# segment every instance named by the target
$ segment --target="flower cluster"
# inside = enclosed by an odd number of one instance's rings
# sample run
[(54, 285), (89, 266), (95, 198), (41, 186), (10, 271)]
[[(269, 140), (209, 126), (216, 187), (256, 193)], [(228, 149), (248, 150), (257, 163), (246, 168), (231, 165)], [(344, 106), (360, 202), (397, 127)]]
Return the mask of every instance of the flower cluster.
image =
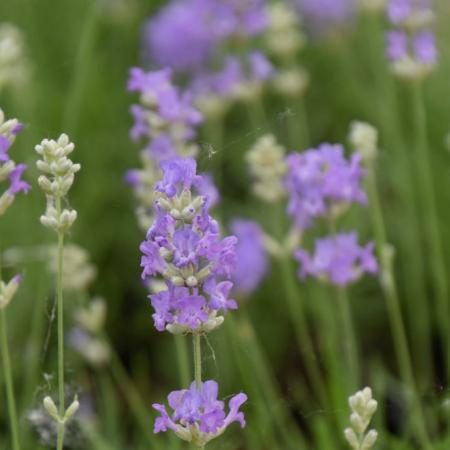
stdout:
[(66, 231), (72, 226), (77, 216), (77, 212), (72, 209), (61, 208), (61, 199), (66, 196), (74, 181), (74, 176), (81, 168), (80, 164), (75, 164), (67, 157), (74, 149), (74, 144), (71, 142), (66, 134), (62, 134), (57, 141), (45, 139), (38, 145), (36, 145), (35, 150), (42, 159), (38, 160), (36, 164), (38, 169), (43, 173), (38, 179), (38, 183), (46, 195), (47, 201), (46, 213), (41, 216), (40, 220), (43, 225), (57, 232)]
[(343, 146), (339, 145), (333, 145), (325, 143), (320, 145), (317, 149), (312, 149), (302, 153), (292, 153), (287, 158), (288, 171), (285, 183), (289, 195), (288, 212), (293, 218), (297, 227), (303, 230), (309, 228), (317, 217), (335, 217), (343, 212), (349, 204), (354, 203), (366, 204), (367, 198), (361, 186), (361, 181), (364, 171), (361, 166), (361, 155), (355, 152), (349, 160), (345, 158)]
[(30, 188), (29, 184), (22, 180), (22, 176), (27, 166), (24, 164), (17, 164), (9, 157), (9, 150), (19, 132), (22, 130), (23, 126), (15, 119), (6, 120), (3, 112), (0, 108), (0, 182), (8, 180), (9, 184), (8, 188), (0, 197), (0, 215), (4, 214), (8, 208), (13, 202), (17, 194), (21, 192), (27, 193)]
[(181, 93), (171, 82), (172, 71), (168, 69), (150, 72), (146, 72), (139, 68), (132, 68), (128, 82), (128, 91), (140, 93), (140, 105), (133, 105), (131, 109), (135, 122), (131, 132), (131, 137), (136, 140), (144, 137), (150, 140), (149, 150), (153, 157), (159, 161), (169, 159), (177, 155), (188, 156), (196, 153), (196, 147), (187, 142), (195, 136), (195, 128), (202, 120), (201, 114), (192, 106), (190, 93), (186, 92)]
[(315, 252), (313, 256), (303, 249), (295, 251), (295, 257), (300, 264), (299, 277), (304, 278), (310, 275), (336, 285), (344, 286), (350, 283), (357, 281), (365, 272), (372, 273), (377, 273), (378, 269), (378, 264), (373, 254), (374, 244), (371, 242), (364, 247), (358, 246), (358, 238), (356, 232), (338, 234), (335, 236), (316, 240), (315, 245)]
[(276, 202), (285, 196), (286, 191), (283, 185), (283, 177), (286, 171), (286, 163), (284, 160), (285, 150), (276, 140), (275, 136), (269, 134), (261, 137), (252, 147), (245, 156), (248, 164), (250, 173), (254, 179), (253, 190), (256, 196), (267, 202)]
[(352, 413), (350, 416), (351, 427), (345, 429), (344, 432), (345, 437), (350, 446), (354, 450), (370, 450), (374, 445), (378, 436), (378, 433), (372, 429), (366, 432), (368, 426), (378, 406), (377, 401), (372, 398), (372, 390), (368, 387), (366, 387), (349, 398), (349, 403)]
[(407, 79), (419, 79), (425, 76), (433, 69), (437, 62), (438, 54), (435, 41), (435, 37), (431, 27), (434, 17), (431, 0), (390, 0), (388, 6), (388, 17), (390, 21), (395, 28), (387, 33), (387, 47), (386, 52), (391, 64), (393, 72), (399, 77)]
[(171, 82), (172, 71), (168, 69), (150, 72), (146, 72), (139, 68), (132, 68), (128, 82), (128, 91), (140, 93), (140, 104), (131, 106), (131, 111), (135, 121), (130, 133), (133, 140), (144, 138), (149, 142), (141, 152), (140, 157), (142, 165), (141, 169), (133, 169), (126, 172), (125, 181), (132, 186), (138, 202), (137, 215), (139, 223), (143, 229), (148, 229), (153, 220), (152, 207), (155, 198), (154, 191), (154, 186), (160, 176), (159, 163), (178, 156), (193, 156), (197, 154), (199, 148), (190, 141), (196, 134), (195, 128), (202, 122), (202, 115), (192, 106), (190, 93), (186, 92), (180, 92)]
[(239, 219), (235, 219), (230, 226), (232, 233), (237, 237), (238, 241), (236, 248), (237, 262), (232, 277), (234, 288), (237, 292), (244, 294), (248, 294), (254, 291), (260, 283), (266, 274), (268, 269), (268, 258), (264, 243), (264, 234), (260, 226), (255, 222), (249, 220)]
[(195, 382), (191, 384), (190, 388), (171, 392), (168, 396), (168, 403), (173, 412), (170, 416), (163, 404), (153, 404), (153, 408), (162, 415), (155, 420), (154, 431), (156, 433), (170, 429), (180, 438), (201, 448), (210, 441), (223, 433), (232, 422), (240, 422), (241, 428), (245, 426), (244, 414), (238, 409), (247, 401), (247, 396), (241, 393), (232, 397), (229, 402), (229, 413), (225, 413), (224, 402), (217, 399), (218, 393), (218, 384), (212, 380), (204, 381), (197, 389)]
[(146, 280), (161, 274), (166, 281), (166, 289), (149, 297), (155, 312), (153, 316), (156, 328), (160, 331), (167, 330), (174, 333), (200, 332), (210, 332), (223, 322), (223, 317), (217, 314), (228, 309), (237, 309), (236, 301), (227, 298), (233, 284), (229, 281), (221, 279), (230, 277), (236, 261), (235, 248), (237, 238), (232, 236), (221, 239), (217, 222), (208, 213), (211, 198), (207, 195), (201, 195), (201, 189), (204, 185), (204, 179), (196, 173), (196, 162), (191, 158), (178, 158), (161, 163), (164, 178), (154, 186), (158, 197), (155, 202), (156, 218), (140, 248), (143, 254), (141, 265), (143, 269), (142, 278)]

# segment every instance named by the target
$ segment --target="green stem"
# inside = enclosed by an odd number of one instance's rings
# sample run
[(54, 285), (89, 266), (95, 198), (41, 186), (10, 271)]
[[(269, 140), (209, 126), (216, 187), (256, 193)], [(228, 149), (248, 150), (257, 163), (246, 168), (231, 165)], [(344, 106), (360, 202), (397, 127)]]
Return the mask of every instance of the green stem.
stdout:
[(314, 392), (321, 406), (325, 406), (327, 402), (327, 397), (322, 374), (318, 366), (313, 343), (308, 331), (307, 321), (301, 296), (297, 288), (297, 284), (289, 256), (284, 256), (279, 259), (280, 268), (280, 272), (282, 276), (285, 295), (288, 305), (298, 346), (303, 358), (308, 377)]
[(13, 450), (20, 450), (18, 426), (16, 407), (13, 384), (11, 365), (7, 336), (7, 327), (6, 314), (4, 308), (1, 308), (0, 314), (1, 318), (1, 344), (3, 368), (6, 390), (8, 409), (12, 439), (12, 446)]
[(358, 354), (356, 335), (351, 314), (350, 301), (346, 287), (338, 287), (337, 291), (338, 297), (338, 305), (341, 318), (344, 336), (344, 347), (348, 365), (348, 378), (350, 382), (350, 387), (352, 391), (359, 387), (361, 376)]
[(394, 83), (386, 63), (384, 52), (384, 20), (379, 14), (367, 14), (363, 23), (366, 34), (367, 51), (370, 61), (374, 86), (371, 104), (375, 105), (375, 109), (386, 147), (392, 151), (388, 156), (390, 161), (389, 166), (384, 168), (384, 172), (389, 171), (388, 175), (399, 195), (399, 201), (404, 212), (403, 217), (403, 223), (407, 224), (400, 236), (400, 253), (408, 264), (402, 264), (400, 268), (404, 278), (409, 280), (405, 287), (408, 302), (411, 306), (408, 310), (408, 322), (415, 331), (411, 336), (411, 348), (415, 349), (414, 358), (416, 366), (417, 379), (421, 376), (426, 379), (432, 375), (431, 340), (428, 307), (424, 283), (423, 250), (420, 245), (411, 246), (410, 242), (420, 242), (420, 234), (418, 216), (415, 201), (414, 182), (409, 169), (411, 165), (411, 159), (400, 131), (399, 111)]
[(195, 381), (197, 390), (201, 389), (202, 377), (202, 367), (201, 344), (201, 335), (196, 332), (193, 336), (194, 361), (194, 365)]
[[(63, 268), (64, 246), (64, 231), (58, 231), (57, 268), (58, 266), (57, 279), (57, 317), (58, 339), (58, 379), (59, 401), (59, 414), (61, 418), (64, 416), (65, 410), (64, 387), (64, 326), (63, 281)], [(64, 430), (64, 422), (58, 424), (57, 437), (57, 450), (63, 450)], [(56, 197), (56, 206), (58, 217), (61, 215), (61, 201), (60, 197)]]
[(395, 276), (392, 265), (392, 261), (387, 260), (390, 257), (385, 254), (387, 244), (386, 231), (375, 175), (372, 168), (368, 168), (367, 176), (369, 201), (372, 221), (376, 243), (377, 256), (380, 262), (382, 271), (381, 276), (381, 285), (385, 297), (396, 356), (399, 367), (400, 373), (404, 383), (409, 387), (414, 396), (414, 414), (416, 415), (419, 438), (423, 447), (428, 448), (430, 444), (422, 411), (417, 394), (417, 389), (413, 373), (411, 358), (408, 345), (405, 328), (402, 316)]
[(449, 313), (448, 290), (446, 275), (445, 261), (442, 249), (442, 241), (439, 228), (435, 194), (434, 190), (432, 170), (428, 152), (426, 115), (421, 84), (416, 82), (412, 88), (412, 94), (414, 105), (414, 127), (416, 131), (416, 153), (418, 173), (420, 184), (422, 199), (423, 215), (426, 219), (425, 223), (426, 229), (426, 235), (429, 240), (431, 251), (431, 255), (430, 262), (434, 288), (437, 299), (437, 317), (445, 358), (445, 364), (448, 375), (450, 372), (450, 347), (449, 343), (450, 335), (447, 322)]

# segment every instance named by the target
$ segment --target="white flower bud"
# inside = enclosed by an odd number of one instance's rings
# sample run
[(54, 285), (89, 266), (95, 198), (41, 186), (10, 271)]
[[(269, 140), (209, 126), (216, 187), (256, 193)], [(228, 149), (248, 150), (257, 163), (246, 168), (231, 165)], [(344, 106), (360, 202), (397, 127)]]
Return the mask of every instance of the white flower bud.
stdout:
[(366, 435), (363, 441), (361, 446), (361, 450), (368, 450), (372, 448), (375, 443), (377, 439), (378, 435), (377, 431), (373, 430), (370, 430)]
[(347, 428), (344, 432), (346, 438), (352, 449), (359, 450), (369, 450), (375, 442), (377, 438), (377, 433), (374, 429), (366, 433), (366, 430), (377, 408), (377, 402), (372, 397), (372, 388), (366, 387), (349, 398), (349, 404), (352, 411), (350, 418), (350, 422), (353, 428)]
[(46, 396), (43, 401), (43, 405), (45, 409), (51, 418), (53, 418), (58, 424), (61, 420), (59, 416), (58, 410), (53, 400), (50, 396)]
[(350, 126), (349, 140), (353, 148), (361, 154), (364, 161), (369, 162), (369, 163), (376, 158), (378, 151), (378, 130), (368, 123), (357, 121), (353, 121)]
[(13, 203), (14, 199), (14, 195), (8, 192), (10, 191), (5, 191), (0, 198), (0, 216), (4, 214), (9, 207)]
[(80, 404), (76, 396), (75, 398), (71, 404), (67, 409), (65, 412), (64, 419), (62, 420), (66, 421), (70, 419), (76, 413), (79, 408)]
[(270, 134), (261, 137), (251, 148), (247, 153), (246, 158), (250, 172), (254, 179), (253, 189), (255, 194), (263, 200), (270, 202), (275, 202), (282, 198), (285, 194), (285, 190), (283, 186), (283, 177), (286, 171), (286, 165), (284, 161), (285, 150), (282, 146), (278, 144), (274, 136)]
[(6, 308), (11, 301), (14, 297), (17, 291), (21, 281), (21, 275), (16, 275), (6, 284), (2, 281), (0, 281), (0, 309)]
[(346, 428), (344, 431), (344, 435), (348, 443), (350, 444), (351, 448), (355, 450), (359, 450), (359, 443), (356, 435), (353, 429), (349, 428)]

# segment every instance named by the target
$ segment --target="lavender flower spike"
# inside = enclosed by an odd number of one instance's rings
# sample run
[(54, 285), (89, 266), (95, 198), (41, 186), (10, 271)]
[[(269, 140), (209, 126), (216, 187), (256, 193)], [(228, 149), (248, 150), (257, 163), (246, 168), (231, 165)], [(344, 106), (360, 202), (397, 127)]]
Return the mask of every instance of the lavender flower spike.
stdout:
[(8, 179), (10, 186), (0, 197), (0, 215), (4, 214), (14, 200), (16, 195), (21, 192), (27, 193), (31, 187), (29, 184), (22, 180), (22, 175), (26, 168), (26, 164), (20, 164), (16, 165), (9, 155), (9, 150), (15, 139), (22, 129), (22, 124), (15, 119), (5, 121), (4, 112), (0, 108), (0, 182)]
[(224, 319), (220, 312), (238, 308), (236, 302), (228, 297), (233, 283), (226, 280), (230, 278), (236, 262), (235, 246), (238, 239), (232, 235), (221, 240), (217, 222), (207, 213), (216, 195), (215, 189), (205, 189), (205, 179), (196, 173), (196, 161), (190, 158), (184, 159), (178, 158), (161, 164), (163, 175), (162, 180), (156, 184), (155, 219), (148, 231), (146, 239), (140, 246), (143, 255), (141, 260), (142, 278), (149, 281), (156, 276), (163, 276), (167, 289), (149, 296), (154, 312), (153, 316), (155, 327), (160, 331), (168, 330), (173, 333), (202, 333), (209, 332), (218, 327)]
[(315, 254), (311, 255), (306, 251), (302, 249), (296, 251), (295, 257), (300, 264), (299, 276), (304, 279), (308, 276), (312, 276), (339, 286), (344, 286), (356, 281), (366, 272), (374, 274), (378, 272), (378, 264), (373, 254), (374, 244), (371, 242), (364, 247), (358, 245), (356, 232), (351, 232), (316, 240), (315, 246)]
[(224, 401), (217, 400), (218, 390), (218, 384), (211, 379), (202, 383), (198, 390), (194, 381), (189, 388), (171, 392), (168, 397), (168, 404), (173, 411), (170, 415), (163, 404), (153, 404), (153, 408), (161, 414), (154, 423), (154, 433), (164, 432), (170, 429), (180, 438), (201, 448), (208, 442), (222, 434), (231, 423), (238, 421), (242, 428), (246, 425), (244, 415), (239, 409), (247, 400), (247, 396), (242, 393), (233, 396), (229, 402), (229, 411), (226, 415)]
[(386, 54), (391, 64), (392, 71), (399, 77), (408, 80), (415, 80), (423, 78), (433, 70), (437, 63), (438, 57), (434, 33), (431, 28), (434, 17), (434, 13), (431, 6), (431, 1), (427, 0), (390, 0), (388, 7), (388, 17), (395, 29), (389, 31), (386, 36)]

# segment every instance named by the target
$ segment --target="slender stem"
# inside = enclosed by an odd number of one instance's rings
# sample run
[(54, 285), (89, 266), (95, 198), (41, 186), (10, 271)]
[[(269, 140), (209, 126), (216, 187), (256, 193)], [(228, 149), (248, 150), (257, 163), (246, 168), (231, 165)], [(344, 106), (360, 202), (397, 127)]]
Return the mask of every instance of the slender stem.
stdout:
[(280, 272), (282, 276), (285, 295), (290, 312), (290, 317), (293, 323), (295, 334), (300, 352), (302, 354), (309, 380), (317, 397), (318, 400), (322, 406), (326, 405), (326, 391), (324, 386), (323, 377), (314, 354), (314, 348), (312, 340), (309, 334), (305, 313), (301, 296), (297, 288), (297, 284), (289, 256), (284, 256), (279, 260), (280, 266)]
[(201, 344), (201, 335), (196, 332), (193, 336), (194, 361), (194, 365), (195, 381), (197, 390), (201, 389), (202, 377), (202, 367)]
[(446, 274), (445, 261), (442, 249), (442, 242), (439, 227), (431, 164), (430, 163), (427, 139), (427, 129), (426, 116), (421, 83), (415, 83), (412, 88), (412, 93), (414, 105), (414, 116), (416, 135), (416, 152), (418, 172), (418, 176), (420, 176), (420, 184), (422, 199), (422, 205), (426, 219), (426, 233), (431, 248), (432, 256), (429, 260), (432, 268), (433, 282), (434, 288), (438, 303), (437, 308), (437, 312), (439, 328), (441, 335), (447, 373), (450, 373), (450, 347), (449, 343), (450, 335), (447, 323), (449, 312), (448, 288)]
[(346, 287), (339, 287), (337, 288), (339, 310), (341, 317), (344, 336), (344, 346), (346, 354), (348, 366), (348, 378), (350, 382), (352, 390), (356, 389), (359, 385), (361, 377), (356, 337), (350, 307), (350, 301)]
[(174, 337), (176, 354), (177, 358), (178, 365), (178, 369), (180, 373), (180, 379), (182, 386), (188, 386), (190, 381), (190, 370), (188, 354), (188, 350), (184, 336), (176, 335)]
[(393, 337), (396, 357), (402, 379), (414, 395), (414, 411), (417, 421), (417, 427), (420, 441), (424, 448), (428, 448), (430, 444), (426, 429), (426, 425), (421, 406), (418, 399), (417, 390), (412, 368), (411, 356), (409, 351), (405, 328), (402, 316), (394, 271), (389, 256), (385, 254), (387, 242), (386, 231), (375, 175), (372, 168), (369, 168), (367, 173), (368, 191), (372, 221), (376, 243), (377, 256), (382, 268), (381, 279), (381, 285), (386, 301), (391, 330)]
[(0, 312), (1, 320), (1, 344), (3, 368), (4, 376), (5, 380), (8, 409), (12, 439), (12, 446), (13, 450), (20, 450), (18, 426), (16, 407), (13, 384), (11, 365), (7, 337), (7, 327), (6, 314), (3, 307)]
[(374, 87), (372, 91), (372, 101), (386, 146), (392, 151), (389, 155), (390, 165), (384, 169), (389, 170), (394, 187), (399, 194), (399, 198), (403, 212), (403, 222), (407, 225), (400, 237), (400, 252), (409, 264), (402, 264), (400, 269), (403, 273), (404, 278), (409, 280), (405, 287), (409, 305), (408, 312), (408, 320), (414, 332), (411, 336), (411, 348), (415, 348), (414, 357), (416, 364), (416, 378), (432, 376), (433, 367), (431, 353), (431, 337), (428, 304), (424, 282), (423, 250), (420, 245), (411, 246), (410, 242), (420, 242), (420, 230), (414, 191), (415, 184), (410, 170), (411, 158), (402, 135), (399, 131), (401, 127), (395, 87), (391, 74), (386, 66), (386, 60), (384, 52), (384, 20), (379, 14), (367, 14), (364, 18), (364, 28), (366, 32), (367, 51), (370, 61)]
[[(64, 386), (64, 321), (63, 298), (63, 268), (64, 246), (64, 231), (58, 231), (58, 239), (57, 262), (58, 267), (57, 278), (57, 312), (58, 344), (58, 379), (59, 401), (59, 416), (63, 418), (65, 411)], [(58, 423), (57, 438), (57, 450), (63, 450), (64, 430), (64, 422)], [(59, 216), (61, 212), (61, 201), (60, 197), (56, 197), (56, 207), (58, 215)]]

